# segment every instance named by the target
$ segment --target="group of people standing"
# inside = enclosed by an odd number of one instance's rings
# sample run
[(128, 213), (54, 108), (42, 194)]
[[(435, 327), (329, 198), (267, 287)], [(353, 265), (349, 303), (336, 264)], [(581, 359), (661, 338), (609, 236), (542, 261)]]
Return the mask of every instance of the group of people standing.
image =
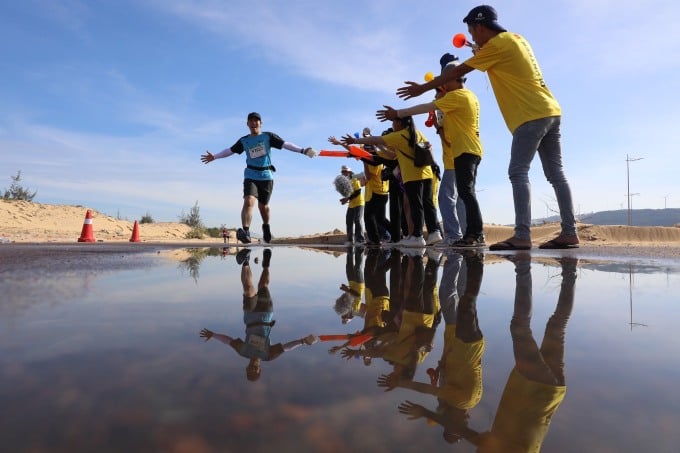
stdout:
[[(561, 219), (561, 234), (542, 244), (539, 248), (575, 248), (579, 243), (570, 188), (563, 169), (560, 138), (561, 108), (548, 88), (530, 45), (521, 35), (509, 32), (499, 24), (495, 9), (487, 4), (472, 9), (463, 19), (473, 40), (473, 56), (461, 63), (456, 56), (446, 54), (440, 59), (441, 74), (425, 84), (410, 82), (396, 91), (403, 100), (416, 97), (432, 89), (436, 89), (435, 100), (399, 110), (386, 106), (375, 114), (380, 121), (392, 121), (391, 127), (378, 137), (365, 132), (360, 137), (345, 135), (340, 140), (330, 137), (328, 141), (346, 146), (359, 145), (373, 150), (371, 158), (362, 158), (364, 165), (366, 242), (377, 245), (387, 241), (406, 246), (442, 245), (448, 247), (482, 247), (486, 245), (481, 211), (475, 192), (477, 173), (483, 154), (479, 131), (480, 105), (474, 93), (465, 87), (466, 75), (476, 69), (487, 73), (502, 115), (513, 137), (508, 174), (512, 186), (515, 215), (514, 236), (489, 246), (490, 250), (526, 250), (531, 248), (531, 213), (529, 171), (532, 160), (538, 152), (546, 178), (554, 188)], [(250, 243), (249, 228), (256, 199), (263, 219), (263, 234), (265, 242), (271, 241), (268, 204), (273, 182), (270, 148), (282, 148), (314, 157), (316, 151), (286, 142), (275, 134), (261, 131), (260, 114), (252, 113), (247, 117), (251, 134), (240, 139), (234, 146), (214, 155), (208, 152), (200, 157), (206, 163), (246, 151), (247, 155), (241, 228), (237, 232), (238, 240)], [(437, 111), (435, 125), (442, 143), (443, 173), (436, 198), (437, 167), (432, 165), (416, 166), (416, 144), (428, 141), (415, 127), (412, 116)], [(356, 222), (358, 209), (352, 211), (352, 230), (350, 235), (350, 212), (348, 208), (348, 241), (364, 241), (360, 226)], [(461, 228), (456, 206), (460, 201), (464, 206), (466, 228)], [(361, 193), (345, 201), (352, 210), (361, 204)], [(384, 167), (393, 168), (386, 181), (382, 176)], [(385, 211), (389, 199), (391, 222), (386, 221)], [(444, 231), (440, 227), (436, 205), (437, 197)]]

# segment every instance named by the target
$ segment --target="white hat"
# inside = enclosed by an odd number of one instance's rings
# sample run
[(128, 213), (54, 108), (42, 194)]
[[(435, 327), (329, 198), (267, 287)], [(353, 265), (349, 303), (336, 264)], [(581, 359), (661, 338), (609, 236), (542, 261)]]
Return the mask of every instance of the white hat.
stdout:
[(351, 168), (347, 167), (349, 166), (343, 165), (341, 168), (341, 172), (348, 172), (352, 173), (352, 172)]

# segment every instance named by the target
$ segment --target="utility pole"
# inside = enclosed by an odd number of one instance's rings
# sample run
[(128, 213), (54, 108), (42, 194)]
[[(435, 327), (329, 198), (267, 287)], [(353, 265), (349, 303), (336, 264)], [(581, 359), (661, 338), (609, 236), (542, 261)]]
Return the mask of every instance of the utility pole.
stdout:
[(632, 215), (630, 185), (630, 162), (641, 160), (643, 159), (642, 157), (638, 158), (630, 158), (627, 153), (626, 157), (627, 175), (627, 198), (628, 204), (627, 209), (628, 217), (627, 221), (628, 226), (632, 226)]

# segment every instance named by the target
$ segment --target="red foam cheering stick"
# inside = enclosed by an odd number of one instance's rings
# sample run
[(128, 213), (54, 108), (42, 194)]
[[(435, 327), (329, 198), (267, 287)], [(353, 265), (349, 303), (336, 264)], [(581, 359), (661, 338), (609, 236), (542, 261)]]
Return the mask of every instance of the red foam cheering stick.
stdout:
[(372, 158), (372, 155), (368, 152), (356, 146), (349, 146), (349, 154), (357, 158), (362, 158), (360, 157), (368, 158)]
[(425, 126), (427, 127), (431, 127), (434, 125), (435, 117), (435, 111), (430, 111), (427, 119), (425, 122)]
[(474, 47), (476, 46), (468, 41), (466, 37), (463, 33), (459, 33), (455, 35), (454, 34), (452, 41), (453, 45), (457, 48), (461, 48), (465, 46)]
[(319, 156), (332, 157), (348, 157), (349, 153), (347, 151), (327, 150), (322, 150), (319, 152)]

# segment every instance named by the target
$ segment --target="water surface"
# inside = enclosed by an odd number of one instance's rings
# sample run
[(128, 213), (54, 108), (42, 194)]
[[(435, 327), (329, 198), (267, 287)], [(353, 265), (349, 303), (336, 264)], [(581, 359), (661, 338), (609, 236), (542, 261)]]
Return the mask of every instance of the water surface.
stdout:
[[(109, 270), (57, 270), (30, 275), (23, 269), (2, 272), (0, 283), (0, 441), (3, 451), (376, 451), (528, 451), (636, 451), (675, 452), (680, 444), (679, 298), (680, 264), (578, 258), (578, 253), (548, 254), (419, 254), (338, 248), (328, 251), (272, 246), (270, 263), (265, 263), (266, 248), (252, 247), (246, 266), (237, 262), (236, 249), (171, 250), (131, 259)], [(351, 335), (308, 345), (299, 341), (309, 335)], [(247, 368), (258, 368), (252, 356), (261, 356), (259, 377), (248, 376)], [(215, 333), (208, 342), (199, 336), (203, 328)]]

